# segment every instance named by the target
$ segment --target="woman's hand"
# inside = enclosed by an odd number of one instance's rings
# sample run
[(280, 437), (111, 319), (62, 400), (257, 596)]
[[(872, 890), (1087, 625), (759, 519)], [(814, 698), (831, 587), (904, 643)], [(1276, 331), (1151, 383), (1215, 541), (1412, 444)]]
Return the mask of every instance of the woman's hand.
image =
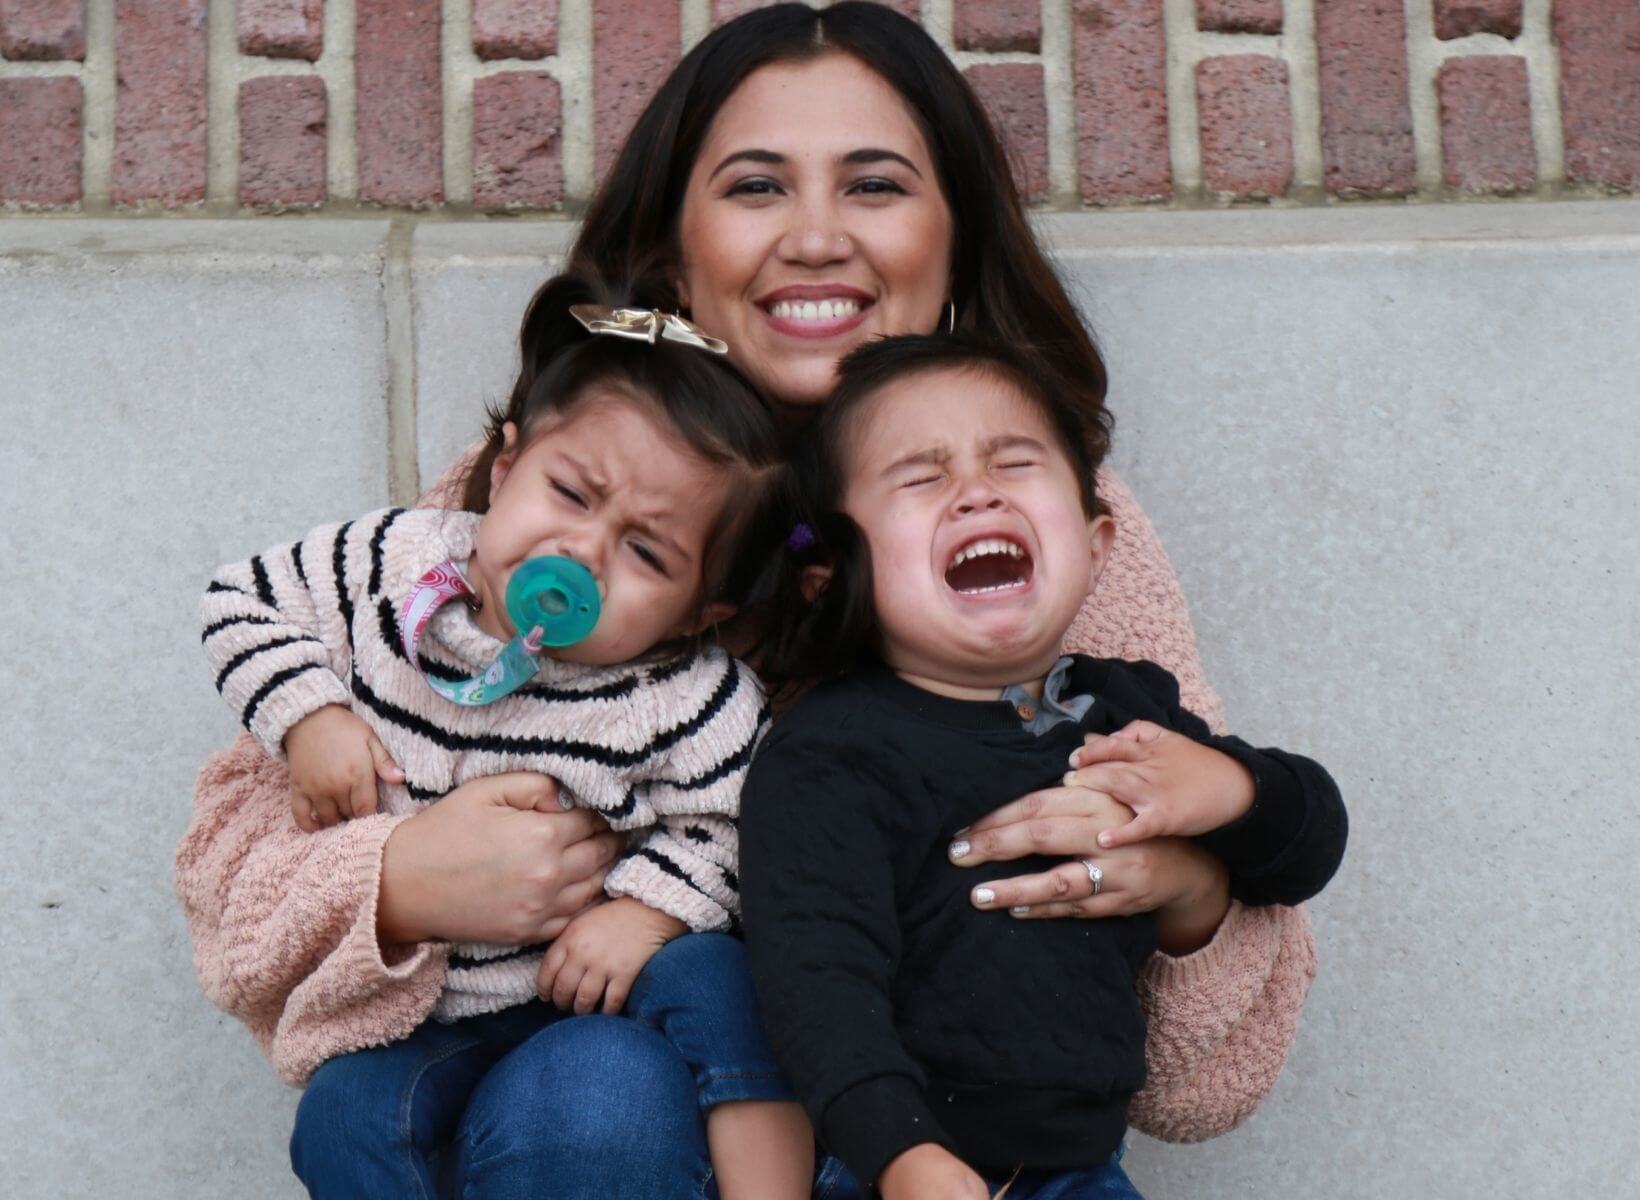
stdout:
[(1073, 753), (1064, 784), (1106, 793), (1133, 811), (1133, 820), (1104, 832), (1099, 845), (1109, 848), (1141, 842), (1149, 838), (1201, 835), (1226, 825), (1248, 812), (1254, 800), (1254, 780), (1248, 769), (1229, 755), (1148, 721), (1139, 720), (1110, 735), (1088, 735), (1083, 746)]
[[(1028, 855), (1069, 856), (1071, 860), (1045, 872), (978, 883), (971, 891), (972, 902), (980, 909), (1006, 909), (1017, 919), (1072, 917), (1097, 918), (1156, 912), (1161, 949), (1172, 954), (1185, 954), (1209, 942), (1229, 907), (1229, 872), (1211, 853), (1182, 838), (1163, 838), (1107, 849), (1100, 845), (1101, 834), (1131, 822), (1132, 811), (1107, 794), (1080, 787), (1059, 787), (1027, 795), (978, 821), (952, 846), (952, 861), (963, 867), (1010, 860)], [(1100, 876), (1096, 891), (1093, 870)]]
[(989, 1200), (990, 1192), (983, 1178), (947, 1150), (934, 1143), (920, 1143), (896, 1156), (883, 1170), (877, 1181), (877, 1188), (884, 1200)]
[(378, 937), (384, 945), (443, 940), (523, 945), (554, 939), (573, 916), (602, 898), (603, 877), (624, 843), (623, 835), (609, 831), (601, 816), (585, 810), (565, 811), (558, 801), (558, 783), (543, 774), (515, 773), (472, 780), (396, 827), (385, 845), (377, 915)]

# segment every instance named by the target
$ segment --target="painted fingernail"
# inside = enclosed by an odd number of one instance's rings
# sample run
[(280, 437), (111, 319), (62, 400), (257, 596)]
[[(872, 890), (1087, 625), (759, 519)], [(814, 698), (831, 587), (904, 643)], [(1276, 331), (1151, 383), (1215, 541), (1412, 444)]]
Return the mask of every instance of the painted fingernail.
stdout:
[(971, 826), (965, 826), (955, 831), (955, 836), (959, 837), (969, 832)]
[(1068, 786), (1073, 784), (1075, 777), (1075, 771), (1071, 771), (1064, 774), (1061, 781), (1063, 784)]
[(1101, 847), (1108, 848), (1111, 843), (1111, 836), (1107, 831), (1099, 835), (1097, 840)]
[(995, 899), (995, 895), (994, 890), (988, 887), (982, 886), (974, 889), (972, 894), (974, 902), (981, 905), (988, 905), (994, 903)]
[(1074, 768), (1079, 766), (1079, 756), (1080, 750), (1071, 752), (1068, 760), (1071, 767)]
[(970, 842), (960, 839), (951, 843), (948, 849), (949, 857), (954, 860), (959, 860), (967, 856), (971, 850)]
[(1030, 906), (1026, 905), (1016, 905), (1009, 909), (1011, 915), (1018, 916), (1027, 915), (1030, 911)]

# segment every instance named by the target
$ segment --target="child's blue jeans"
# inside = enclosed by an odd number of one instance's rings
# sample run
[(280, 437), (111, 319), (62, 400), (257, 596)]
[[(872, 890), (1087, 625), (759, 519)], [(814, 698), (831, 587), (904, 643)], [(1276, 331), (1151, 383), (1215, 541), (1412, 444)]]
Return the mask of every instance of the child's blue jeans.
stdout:
[[(622, 1018), (572, 1017), (540, 1001), (448, 1024), (428, 1021), (403, 1041), (334, 1058), (316, 1070), (299, 1104), (291, 1146), (292, 1167), (314, 1198), (435, 1198), (457, 1180), (461, 1195), (540, 1197), (542, 1181), (526, 1165), (513, 1161), (523, 1139), (500, 1137), (492, 1147), (482, 1135), (483, 1123), (467, 1119), (469, 1107), (483, 1107), (490, 1069), (516, 1047), (559, 1022), (631, 1019), (651, 1028), (667, 1039), (690, 1067), (702, 1111), (729, 1100), (794, 1100), (767, 1046), (741, 943), (724, 934), (679, 936), (655, 954), (634, 983)], [(511, 1091), (503, 1081), (495, 1088), (497, 1100)], [(608, 1071), (622, 1071), (621, 1063), (610, 1061)]]
[[(1007, 1176), (987, 1179), (992, 1195), (1008, 1182), (1007, 1200), (1142, 1200), (1141, 1196), (1120, 1166), (1123, 1150), (1119, 1148), (1109, 1162), (1097, 1167), (1063, 1171), (1022, 1171), (1010, 1182)], [(823, 1162), (814, 1193), (814, 1200), (862, 1200), (863, 1193), (852, 1174), (837, 1159), (828, 1159)]]

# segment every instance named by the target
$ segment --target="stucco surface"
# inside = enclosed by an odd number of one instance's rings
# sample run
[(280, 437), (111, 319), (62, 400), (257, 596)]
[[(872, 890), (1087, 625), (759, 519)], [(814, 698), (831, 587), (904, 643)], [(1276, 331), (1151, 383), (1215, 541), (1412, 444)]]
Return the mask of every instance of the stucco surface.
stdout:
[[(1198, 1148), (1134, 1141), (1127, 1162), (1148, 1197), (1526, 1196), (1619, 1193), (1640, 1147), (1632, 909), (1638, 639), (1640, 425), (1633, 412), (1640, 366), (1640, 223), (1630, 202), (1548, 206), (1053, 217), (1044, 226), (1111, 359), (1118, 463), (1158, 526), (1192, 601), (1207, 665), (1239, 731), (1313, 752), (1336, 771), (1352, 807), (1354, 838), (1341, 876), (1313, 908), (1323, 963), (1286, 1074), (1246, 1129)], [(387, 397), (409, 388), (424, 483), (477, 431), (482, 403), (506, 394), (521, 306), (564, 241), (562, 224), (424, 225), (408, 243), (408, 309), (394, 295), (386, 223), (365, 220), (100, 222), (9, 220), (0, 250), (0, 470), (9, 500), (0, 545), (15, 579), (4, 600), (10, 689), (0, 743), (8, 762), (0, 825), (7, 970), (0, 977), (0, 1127), (9, 1195), (294, 1198), (283, 1155), (293, 1103), (242, 1032), (199, 995), (167, 876), (197, 761), (232, 731), (198, 654), (193, 606), (212, 566), (387, 498)], [(412, 314), (411, 337), (386, 332), (395, 305)]]

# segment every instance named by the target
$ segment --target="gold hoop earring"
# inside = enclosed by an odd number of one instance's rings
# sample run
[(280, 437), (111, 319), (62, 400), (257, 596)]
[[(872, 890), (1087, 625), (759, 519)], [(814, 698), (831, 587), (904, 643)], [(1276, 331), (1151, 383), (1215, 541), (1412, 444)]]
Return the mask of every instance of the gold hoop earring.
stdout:
[(947, 334), (954, 334), (956, 325), (956, 309), (954, 298), (949, 298), (944, 305), (945, 326)]

